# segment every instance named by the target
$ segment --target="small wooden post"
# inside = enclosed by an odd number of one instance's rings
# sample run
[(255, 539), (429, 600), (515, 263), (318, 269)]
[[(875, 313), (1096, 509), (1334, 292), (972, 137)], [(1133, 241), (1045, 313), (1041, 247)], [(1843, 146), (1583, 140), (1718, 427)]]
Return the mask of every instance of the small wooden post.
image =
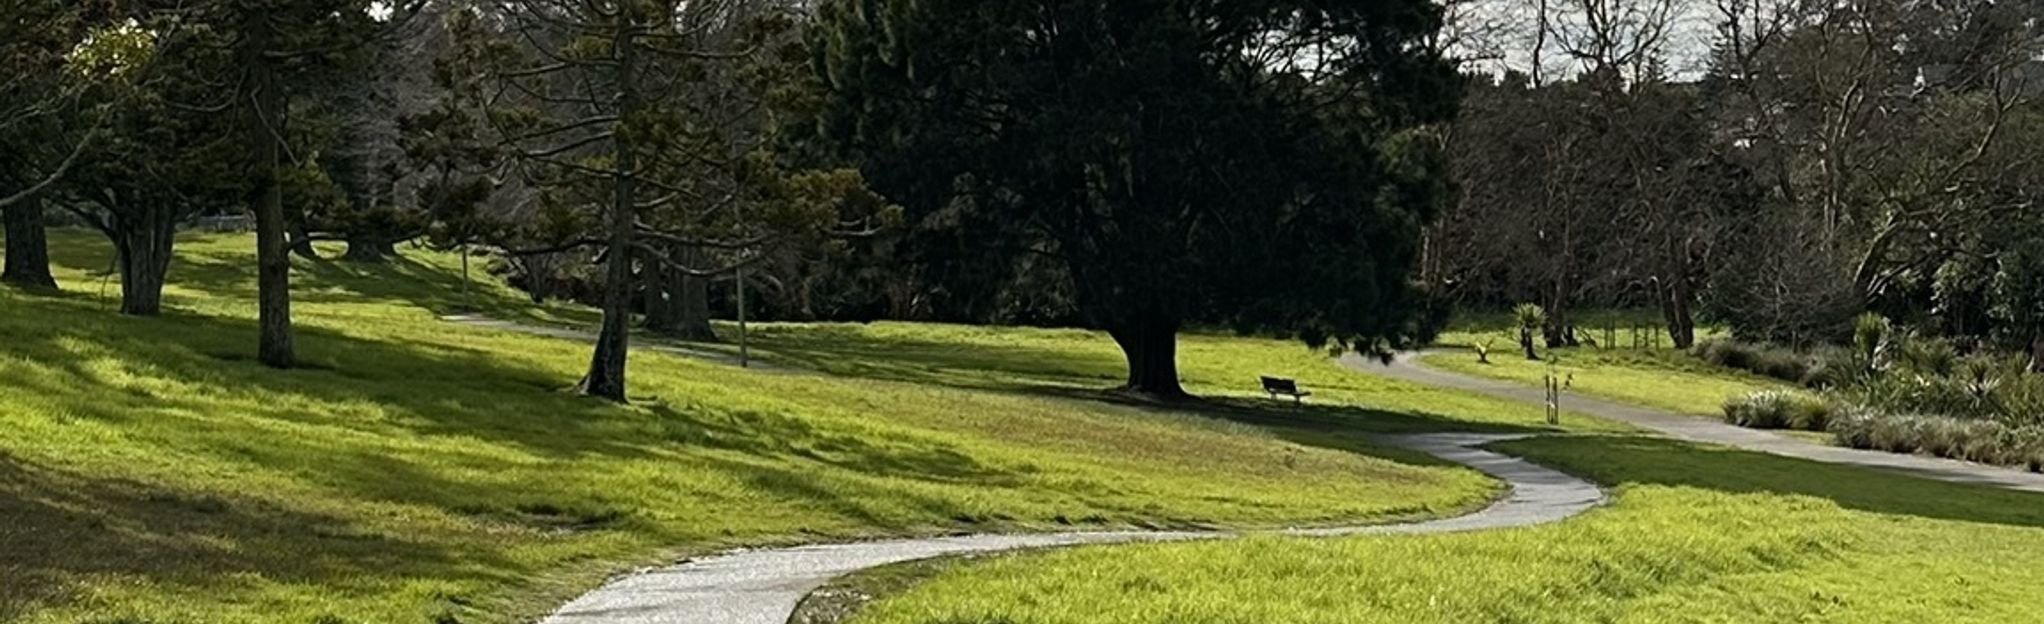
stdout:
[(749, 367), (749, 350), (747, 328), (744, 269), (741, 265), (735, 271), (737, 311), (737, 318), (739, 329), (739, 337), (740, 347), (739, 354), (741, 367)]
[(1547, 424), (1553, 425), (1561, 424), (1561, 378), (1556, 376), (1553, 362), (1549, 361), (1547, 365), (1547, 376), (1541, 380), (1541, 389), (1547, 392)]
[(474, 309), (473, 298), (471, 294), (471, 285), (469, 251), (468, 243), (464, 242), (460, 245), (462, 274), (462, 304), (466, 311)]

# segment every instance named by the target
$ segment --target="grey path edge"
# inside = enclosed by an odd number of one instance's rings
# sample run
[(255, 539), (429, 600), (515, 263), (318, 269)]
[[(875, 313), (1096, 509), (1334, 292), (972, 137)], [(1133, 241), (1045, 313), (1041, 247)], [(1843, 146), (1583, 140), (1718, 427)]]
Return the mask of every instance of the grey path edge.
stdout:
[(1507, 483), (1511, 491), (1485, 508), (1468, 515), (1411, 523), (1255, 532), (1124, 531), (1035, 534), (995, 534), (818, 545), (730, 552), (618, 578), (568, 603), (541, 621), (546, 624), (785, 624), (803, 598), (832, 579), (857, 571), (894, 563), (954, 555), (1093, 544), (1223, 539), (1252, 534), (1319, 537), (1383, 534), (1441, 533), (1530, 526), (1573, 517), (1606, 501), (1601, 488), (1579, 478), (1514, 457), (1479, 448), (1485, 444), (1529, 437), (1522, 434), (1432, 433), (1380, 437), (1381, 442), (1422, 452), (1484, 472)]
[[(1651, 408), (1578, 395), (1564, 396), (1563, 409), (1625, 423), (1681, 440), (1714, 444), (1833, 464), (1856, 466), (1949, 482), (1996, 487), (2012, 490), (2044, 493), (2044, 474), (1949, 459), (1829, 446), (1764, 431), (1733, 426), (1707, 417), (1679, 414)], [(1342, 357), (1339, 362), (1350, 370), (1432, 386), (1468, 391), (1520, 402), (1545, 405), (1543, 389), (1514, 382), (1449, 372), (1420, 365), (1417, 358), (1447, 352), (1398, 353), (1389, 364), (1351, 354)]]

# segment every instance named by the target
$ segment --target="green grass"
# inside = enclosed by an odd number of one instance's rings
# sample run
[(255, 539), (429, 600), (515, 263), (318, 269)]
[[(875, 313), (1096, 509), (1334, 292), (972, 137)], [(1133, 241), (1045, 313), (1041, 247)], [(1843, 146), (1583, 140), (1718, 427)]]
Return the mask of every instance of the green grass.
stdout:
[[(1575, 313), (1580, 335), (1593, 340), (1618, 344), (1551, 349), (1536, 344), (1541, 361), (1526, 360), (1507, 312), (1458, 313), (1435, 343), (1441, 349), (1421, 357), (1422, 364), (1445, 370), (1539, 386), (1550, 372), (1563, 376), (1572, 392), (1694, 415), (1720, 416), (1726, 398), (1765, 389), (1796, 389), (1792, 384), (1742, 371), (1710, 365), (1668, 345), (1664, 334), (1658, 347), (1631, 348), (1630, 327), (1662, 333), (1657, 310), (1592, 310)], [(1489, 344), (1489, 364), (1481, 363), (1472, 347), (1478, 344)], [(1698, 327), (1698, 340), (1722, 334), (1722, 328)], [(1614, 327), (1615, 341), (1608, 341), (1603, 328)]]
[(859, 624), (1001, 623), (1006, 624), (1408, 623), (1713, 622), (1996, 623), (2036, 621), (2044, 600), (2044, 496), (2014, 493), (1652, 438), (1571, 436), (1500, 444), (1501, 449), (1603, 483), (1615, 491), (1615, 504), (1569, 522), (1526, 529), (1450, 535), (1308, 539), (1255, 538), (1241, 541), (1083, 548), (1003, 557), (946, 568), (908, 592), (874, 603), (852, 620)]
[(1537, 386), (1552, 369), (1569, 381), (1568, 391), (1693, 415), (1720, 416), (1725, 399), (1763, 389), (1798, 390), (1794, 385), (1750, 373), (1714, 366), (1675, 349), (1601, 349), (1580, 347), (1540, 351), (1544, 361), (1528, 361), (1518, 350), (1492, 351), (1489, 364), (1480, 363), (1471, 351), (1446, 351), (1422, 356), (1421, 362), (1427, 366), (1462, 373), (1507, 380)]
[[(26, 622), (505, 622), (527, 620), (622, 569), (726, 547), (946, 532), (1117, 526), (1268, 526), (1388, 521), (1463, 512), (1496, 495), (1496, 484), (1473, 472), (1367, 442), (1361, 432), (1429, 430), (1543, 431), (1539, 409), (1354, 375), (1294, 343), (1230, 337), (1189, 337), (1182, 355), (1193, 390), (1221, 397), (1195, 409), (1114, 403), (1096, 391), (1114, 380), (1120, 361), (1106, 337), (1086, 332), (881, 324), (761, 326), (760, 345), (767, 358), (835, 375), (745, 370), (641, 351), (632, 356), (632, 406), (613, 406), (564, 393), (587, 364), (587, 345), (440, 323), (434, 315), (464, 308), (531, 322), (586, 323), (586, 309), (532, 306), (492, 279), (464, 298), (453, 256), (417, 251), (386, 267), (294, 261), (300, 370), (272, 371), (254, 362), (252, 241), (240, 236), (183, 236), (160, 319), (114, 315), (118, 285), (105, 282), (109, 246), (93, 233), (51, 233), (62, 294), (49, 297), (0, 288), (0, 621)], [(1255, 374), (1292, 374), (1318, 394), (1307, 408), (1253, 399)], [(1612, 427), (1571, 418), (1583, 430)]]
[[(1592, 341), (1602, 346), (1633, 348), (1636, 339), (1645, 347), (1668, 348), (1670, 341), (1660, 311), (1652, 309), (1593, 309), (1573, 311), (1569, 318), (1578, 327), (1578, 339)], [(1466, 348), (1482, 342), (1490, 342), (1497, 351), (1508, 351), (1517, 348), (1517, 332), (1515, 322), (1509, 308), (1489, 310), (1458, 310), (1433, 343), (1442, 347)], [(1729, 334), (1723, 327), (1705, 324), (1696, 328), (1698, 340)]]

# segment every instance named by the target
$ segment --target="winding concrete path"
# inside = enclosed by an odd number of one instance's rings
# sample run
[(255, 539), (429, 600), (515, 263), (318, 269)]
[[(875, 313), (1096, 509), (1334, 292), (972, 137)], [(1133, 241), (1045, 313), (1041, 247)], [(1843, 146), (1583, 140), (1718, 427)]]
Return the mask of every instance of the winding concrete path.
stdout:
[[(2044, 475), (1956, 460), (1829, 446), (1763, 431), (1738, 427), (1704, 417), (1685, 415), (1580, 395), (1565, 396), (1563, 409), (1626, 423), (1682, 440), (1710, 443), (1784, 456), (1891, 471), (1943, 481), (1991, 486), (2015, 490), (2044, 493)], [(1546, 403), (1543, 389), (1508, 381), (1449, 372), (1423, 366), (1415, 360), (1424, 354), (1399, 354), (1389, 365), (1351, 354), (1340, 359), (1343, 365), (1355, 371), (1429, 385), (1464, 390), (1537, 405)]]
[[(981, 535), (823, 545), (734, 552), (620, 578), (565, 605), (543, 621), (547, 624), (785, 624), (803, 597), (837, 576), (886, 564), (951, 555), (1090, 544), (1195, 540), (1237, 537), (1235, 532), (1148, 532), (1129, 531), (1023, 535)], [(1592, 483), (1513, 457), (1480, 449), (1483, 444), (1525, 437), (1520, 435), (1453, 434), (1417, 434), (1381, 437), (1383, 442), (1428, 453), (1487, 473), (1509, 483), (1512, 492), (1483, 510), (1468, 515), (1416, 523), (1276, 531), (1269, 534), (1304, 536), (1332, 536), (1373, 534), (1435, 533), (1526, 526), (1569, 518), (1602, 503), (1605, 495)]]

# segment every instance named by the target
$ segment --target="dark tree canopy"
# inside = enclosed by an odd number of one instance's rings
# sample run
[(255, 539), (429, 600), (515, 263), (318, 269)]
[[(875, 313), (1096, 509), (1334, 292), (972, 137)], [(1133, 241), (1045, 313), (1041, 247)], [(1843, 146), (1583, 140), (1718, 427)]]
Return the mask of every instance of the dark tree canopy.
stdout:
[(815, 45), (826, 92), (821, 131), (863, 161), (875, 187), (909, 209), (912, 254), (933, 281), (953, 291), (994, 291), (1032, 257), (1054, 259), (1069, 277), (1080, 319), (1113, 335), (1129, 359), (1128, 391), (1166, 397), (1183, 395), (1175, 370), (1175, 333), (1189, 322), (1298, 335), (1308, 342), (1374, 350), (1405, 344), (1425, 334), (1422, 295), (1409, 280), (1422, 227), (1446, 194), (1437, 142), (1425, 129), (1452, 115), (1459, 85), (1450, 65), (1421, 45), (1441, 25), (1437, 7), (1421, 0), (1338, 1), (1034, 0), (837, 0), (821, 6)]

